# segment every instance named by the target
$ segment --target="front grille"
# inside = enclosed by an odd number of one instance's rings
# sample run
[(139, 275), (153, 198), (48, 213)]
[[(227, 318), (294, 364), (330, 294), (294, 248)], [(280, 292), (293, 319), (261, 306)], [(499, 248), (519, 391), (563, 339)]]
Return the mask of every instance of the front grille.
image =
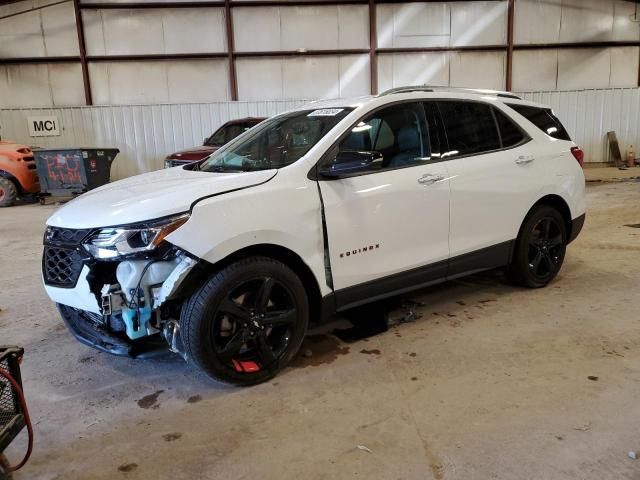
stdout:
[(194, 162), (193, 160), (175, 160), (171, 159), (173, 160), (168, 160), (170, 167), (174, 167), (183, 165), (190, 164)]
[(90, 233), (91, 229), (71, 229), (52, 227), (48, 227), (45, 236), (45, 245), (43, 259), (43, 272), (45, 283), (49, 285), (66, 288), (73, 288), (76, 284), (84, 263), (86, 256), (81, 249), (81, 242)]
[(45, 281), (46, 284), (60, 287), (71, 288), (75, 286), (83, 266), (83, 258), (77, 250), (50, 246), (46, 246), (44, 250), (43, 268)]
[(62, 244), (70, 246), (78, 246), (85, 237), (89, 234), (90, 230), (88, 229), (73, 229), (53, 227), (48, 227), (47, 230), (45, 240), (45, 244)]

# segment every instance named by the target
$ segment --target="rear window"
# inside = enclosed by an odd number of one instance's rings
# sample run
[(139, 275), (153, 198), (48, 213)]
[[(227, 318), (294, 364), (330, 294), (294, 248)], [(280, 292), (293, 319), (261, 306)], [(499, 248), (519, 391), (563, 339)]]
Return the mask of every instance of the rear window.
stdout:
[(571, 141), (571, 139), (568, 133), (558, 118), (553, 113), (550, 109), (546, 109), (542, 108), (523, 105), (511, 104), (507, 105), (529, 120), (541, 130), (550, 136), (557, 139)]

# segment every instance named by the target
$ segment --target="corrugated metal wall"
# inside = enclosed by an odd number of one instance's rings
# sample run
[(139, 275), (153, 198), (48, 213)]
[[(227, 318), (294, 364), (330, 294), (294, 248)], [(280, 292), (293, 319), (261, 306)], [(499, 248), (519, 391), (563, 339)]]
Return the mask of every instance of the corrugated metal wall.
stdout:
[(640, 89), (632, 89), (618, 89), (542, 92), (530, 92), (522, 94), (523, 98), (549, 105), (552, 107), (565, 126), (575, 142), (583, 148), (586, 154), (585, 161), (591, 163), (605, 162), (609, 160), (609, 148), (606, 134), (610, 131), (616, 131), (623, 157), (628, 147), (633, 144), (636, 153), (640, 144)]
[[(290, 109), (305, 101), (268, 101), (264, 102), (222, 102), (202, 104), (142, 105), (122, 106), (43, 108), (33, 109), (12, 109), (0, 110), (0, 134), (3, 139), (46, 148), (79, 146), (86, 147), (116, 147), (121, 150), (112, 168), (112, 178), (118, 179), (137, 174), (162, 168), (165, 156), (177, 150), (202, 144), (203, 139), (228, 120), (251, 116), (268, 117)], [(27, 116), (56, 115), (62, 130), (60, 137), (29, 137)]]
[[(0, 110), (0, 134), (2, 138), (40, 147), (68, 147), (73, 146), (118, 147), (121, 151), (112, 173), (115, 179), (161, 168), (166, 155), (177, 150), (201, 144), (203, 139), (228, 120), (249, 116), (270, 116), (302, 104), (304, 100), (243, 102), (223, 102), (200, 104), (149, 105), (18, 109)], [(556, 92), (526, 92), (522, 97), (552, 106), (576, 142), (585, 150), (587, 162), (605, 162), (609, 157), (606, 132), (616, 130), (623, 154), (629, 145), (640, 146), (640, 89), (611, 89)], [(60, 137), (29, 137), (27, 116), (56, 115), (63, 130)]]

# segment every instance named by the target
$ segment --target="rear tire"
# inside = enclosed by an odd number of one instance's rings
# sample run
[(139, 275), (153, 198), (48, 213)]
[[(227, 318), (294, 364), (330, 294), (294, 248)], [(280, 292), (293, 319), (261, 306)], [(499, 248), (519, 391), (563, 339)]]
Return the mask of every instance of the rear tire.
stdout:
[(556, 277), (562, 266), (566, 252), (567, 238), (567, 228), (563, 217), (555, 208), (545, 205), (541, 205), (533, 210), (528, 216), (522, 226), (515, 247), (512, 262), (509, 267), (509, 276), (516, 284), (530, 288), (541, 288), (546, 286)]
[(248, 386), (264, 382), (272, 378), (287, 365), (300, 348), (307, 329), (309, 318), (309, 309), (306, 291), (299, 277), (285, 264), (270, 258), (257, 256), (243, 259), (229, 265), (210, 277), (204, 284), (185, 304), (182, 309), (180, 323), (185, 352), (188, 359), (217, 381), (233, 385)]
[(0, 207), (7, 207), (13, 205), (17, 197), (17, 189), (15, 184), (10, 180), (4, 177), (0, 177)]

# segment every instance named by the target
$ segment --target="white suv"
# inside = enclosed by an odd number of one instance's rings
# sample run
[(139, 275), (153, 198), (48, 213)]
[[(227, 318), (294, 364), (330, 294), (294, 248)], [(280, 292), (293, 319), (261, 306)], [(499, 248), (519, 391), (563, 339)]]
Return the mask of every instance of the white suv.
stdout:
[(563, 263), (566, 247), (580, 232), (585, 218), (585, 183), (581, 165), (583, 154), (548, 107), (521, 100), (510, 93), (405, 86), (374, 97), (316, 102), (262, 122), (201, 162), (133, 177), (90, 191), (56, 211), (49, 220), (44, 241), (43, 272), (45, 287), (72, 333), (83, 343), (114, 354), (140, 356), (168, 346), (218, 380), (243, 386), (271, 379), (297, 353), (309, 324), (323, 321), (336, 312), (482, 270), (505, 266), (514, 282), (527, 287), (544, 287), (555, 277)]

